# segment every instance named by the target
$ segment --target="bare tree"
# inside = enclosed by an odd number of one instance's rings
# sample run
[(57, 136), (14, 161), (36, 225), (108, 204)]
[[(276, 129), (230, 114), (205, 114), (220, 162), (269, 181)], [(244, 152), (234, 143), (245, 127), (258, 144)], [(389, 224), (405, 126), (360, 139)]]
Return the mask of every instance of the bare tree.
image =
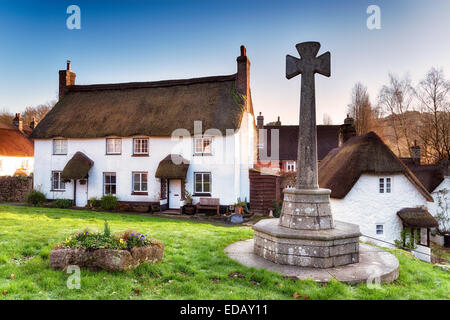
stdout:
[(393, 74), (389, 74), (389, 84), (382, 87), (378, 96), (378, 103), (381, 110), (387, 115), (388, 124), (392, 129), (394, 133), (394, 140), (396, 145), (398, 156), (402, 156), (401, 146), (403, 141), (405, 141), (407, 149), (406, 153), (410, 155), (412, 143), (412, 127), (409, 122), (408, 112), (412, 111), (412, 105), (415, 95), (414, 90), (411, 84), (411, 80), (406, 75), (402, 80)]
[(431, 68), (424, 79), (418, 85), (416, 89), (416, 95), (419, 102), (419, 111), (422, 112), (421, 123), (418, 127), (417, 134), (419, 138), (422, 149), (422, 153), (427, 162), (437, 162), (441, 159), (450, 159), (450, 81), (446, 80), (442, 69)]
[(370, 131), (372, 126), (372, 123), (374, 116), (368, 94), (367, 89), (362, 83), (358, 82), (353, 86), (352, 93), (351, 102), (348, 106), (348, 112), (353, 118), (355, 122), (355, 128), (358, 135), (364, 134)]
[(324, 113), (323, 116), (323, 125), (331, 125), (333, 124), (332, 119), (330, 115), (326, 113)]
[(0, 109), (0, 123), (11, 124), (12, 124), (13, 118), (14, 120), (14, 115), (11, 113), (5, 108), (4, 107), (1, 111)]
[(25, 110), (22, 114), (22, 118), (24, 122), (25, 123), (30, 123), (34, 117), (37, 121), (41, 121), (45, 116), (53, 107), (56, 103), (56, 101), (50, 101), (50, 102), (33, 107), (30, 106), (25, 108)]

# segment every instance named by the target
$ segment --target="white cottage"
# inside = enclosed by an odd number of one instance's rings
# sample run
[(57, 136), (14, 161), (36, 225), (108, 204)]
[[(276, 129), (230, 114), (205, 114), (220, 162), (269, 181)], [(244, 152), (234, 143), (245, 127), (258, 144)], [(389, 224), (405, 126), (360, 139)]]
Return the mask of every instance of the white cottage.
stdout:
[(202, 197), (218, 198), (221, 206), (232, 205), (239, 198), (249, 200), (249, 169), (253, 167), (255, 153), (256, 129), (249, 84), (250, 64), (245, 48), (241, 45), (241, 54), (237, 59), (237, 73), (230, 75), (167, 81), (85, 85), (75, 85), (75, 76), (68, 61), (66, 70), (59, 71), (60, 81), (60, 100), (39, 124), (32, 134), (35, 144), (35, 164), (34, 187), (44, 192), (49, 199), (67, 198), (74, 199), (77, 206), (85, 206), (91, 197), (99, 198), (107, 194), (114, 194), (121, 202), (133, 204), (161, 204), (162, 209), (178, 209), (183, 205), (187, 191), (191, 194), (195, 203)]
[(426, 210), (427, 203), (433, 201), (433, 197), (416, 177), (375, 133), (371, 132), (364, 135), (351, 138), (340, 147), (333, 150), (319, 163), (319, 186), (331, 189), (331, 204), (333, 215), (335, 219), (359, 225), (364, 240), (373, 242), (383, 246), (392, 246), (395, 240), (402, 240), (401, 232), (405, 228), (415, 231), (421, 230), (420, 245), (415, 253), (425, 260), (429, 260), (429, 227), (436, 227), (436, 221)]

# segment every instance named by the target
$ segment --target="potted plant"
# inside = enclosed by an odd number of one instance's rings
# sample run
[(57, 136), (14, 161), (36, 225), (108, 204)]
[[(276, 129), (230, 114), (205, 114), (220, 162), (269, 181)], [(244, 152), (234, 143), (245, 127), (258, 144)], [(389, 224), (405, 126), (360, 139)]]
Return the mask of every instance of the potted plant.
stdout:
[(193, 202), (192, 195), (187, 191), (185, 191), (185, 204), (183, 207), (183, 212), (186, 214), (191, 215), (195, 213), (195, 205), (194, 207)]

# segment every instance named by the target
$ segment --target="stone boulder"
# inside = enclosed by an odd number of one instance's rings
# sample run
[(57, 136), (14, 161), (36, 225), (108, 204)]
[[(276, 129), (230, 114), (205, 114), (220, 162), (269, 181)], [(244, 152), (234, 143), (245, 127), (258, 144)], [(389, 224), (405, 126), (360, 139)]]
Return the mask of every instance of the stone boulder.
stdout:
[(57, 269), (64, 269), (71, 265), (76, 265), (82, 268), (87, 268), (93, 270), (97, 270), (102, 269), (110, 271), (117, 271), (133, 269), (145, 262), (154, 263), (162, 260), (164, 251), (163, 245), (151, 244), (146, 246), (133, 248), (129, 250), (101, 249), (95, 249), (91, 250), (85, 249), (63, 248), (56, 248), (51, 251), (49, 259), (50, 261), (50, 267)]

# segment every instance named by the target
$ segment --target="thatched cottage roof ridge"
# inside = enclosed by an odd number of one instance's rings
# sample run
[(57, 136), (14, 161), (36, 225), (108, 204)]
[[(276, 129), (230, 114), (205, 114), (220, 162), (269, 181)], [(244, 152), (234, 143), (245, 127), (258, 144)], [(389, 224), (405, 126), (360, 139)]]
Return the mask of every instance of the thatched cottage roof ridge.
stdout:
[(351, 138), (345, 143), (341, 147), (333, 149), (319, 164), (319, 184), (321, 187), (331, 189), (331, 197), (340, 199), (344, 198), (358, 180), (361, 174), (403, 174), (427, 200), (433, 202), (432, 196), (412, 172), (389, 148), (374, 131), (367, 134)]

